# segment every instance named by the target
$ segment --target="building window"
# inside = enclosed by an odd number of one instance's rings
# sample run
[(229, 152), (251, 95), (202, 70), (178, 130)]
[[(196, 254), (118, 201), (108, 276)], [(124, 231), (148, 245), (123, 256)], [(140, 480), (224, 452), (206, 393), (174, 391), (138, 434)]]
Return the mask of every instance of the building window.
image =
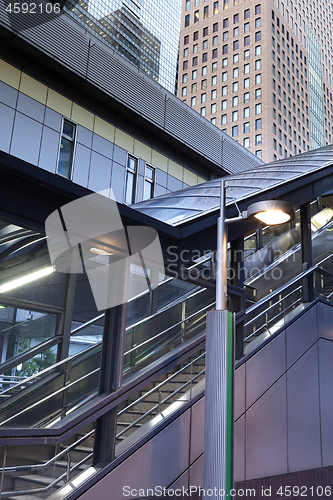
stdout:
[(189, 69), (188, 68), (188, 61), (186, 60), (187, 61), (183, 61), (183, 70)]
[(234, 122), (238, 120), (238, 112), (237, 110), (233, 112), (232, 113), (232, 121)]
[(250, 96), (249, 92), (245, 92), (247, 93), (244, 93), (244, 103), (248, 103), (250, 100)]
[(214, 104), (211, 104), (211, 114), (215, 114), (216, 112), (216, 103), (212, 103)]
[(193, 70), (192, 73), (192, 80), (196, 79), (197, 77), (197, 70)]
[(225, 125), (227, 122), (227, 114), (223, 114), (221, 117), (221, 125)]
[(204, 8), (204, 14), (203, 18), (206, 19), (208, 17), (209, 13), (209, 8), (210, 7), (206, 6)]
[(234, 137), (238, 135), (238, 125), (236, 125), (232, 127), (232, 137)]
[(259, 59), (255, 61), (255, 70), (260, 70), (261, 68), (261, 59)]
[(203, 37), (208, 36), (208, 27), (204, 27), (203, 30)]
[(193, 47), (193, 53), (197, 53), (198, 51), (198, 44), (194, 44)]
[(233, 30), (233, 37), (238, 37), (239, 35), (239, 27), (235, 27)]
[(227, 54), (228, 52), (228, 44), (224, 44), (226, 45), (223, 45), (223, 50), (222, 48), (223, 54)]
[(255, 13), (256, 15), (260, 13), (261, 13), (261, 5), (259, 4), (255, 6)]
[(223, 41), (227, 41), (228, 39), (228, 32), (227, 31), (222, 33), (224, 34), (222, 35), (223, 37)]
[(217, 90), (215, 89), (214, 88), (211, 92), (211, 99), (214, 100), (216, 99), (217, 95)]
[(256, 18), (255, 21), (255, 28), (259, 28), (261, 25), (261, 18), (259, 17), (260, 18)]
[(234, 68), (233, 71), (233, 78), (237, 78), (239, 75), (239, 73), (238, 68)]
[(248, 74), (250, 71), (250, 64), (245, 64), (244, 67), (244, 74)]
[(201, 107), (200, 112), (200, 113), (202, 116), (206, 116), (206, 107), (204, 106), (205, 107)]
[(224, 19), (223, 22), (223, 28), (227, 28), (228, 26), (228, 19)]
[(222, 73), (222, 82), (228, 81), (227, 80), (227, 71), (226, 71)]
[(218, 30), (218, 23), (214, 23), (213, 26), (213, 33), (217, 32)]
[(233, 16), (233, 20), (234, 24), (238, 23), (239, 21), (239, 15), (238, 13)]
[(190, 10), (190, 0), (186, 0), (185, 5), (185, 9), (186, 11)]
[(232, 105), (233, 107), (238, 106), (238, 96), (234, 96), (232, 99)]
[(234, 64), (239, 62), (239, 54), (237, 53), (238, 54), (234, 54), (233, 57), (233, 62)]
[(255, 130), (260, 130), (262, 128), (262, 124), (261, 117), (260, 119), (256, 119), (255, 122)]
[(212, 72), (216, 72), (217, 70), (217, 62), (212, 62)]
[(202, 62), (207, 62), (208, 58), (208, 53), (206, 52), (202, 54)]
[(228, 95), (227, 94), (227, 86), (223, 86), (222, 89), (222, 96)]
[(57, 169), (58, 174), (70, 179), (72, 175), (72, 171), (74, 152), (76, 132), (76, 126), (72, 123), (65, 119), (63, 121), (61, 138), (59, 151), (59, 155)]
[(237, 50), (239, 47), (239, 42), (240, 41), (236, 40), (233, 42), (233, 50)]
[(136, 194), (137, 174), (137, 168), (138, 160), (128, 154), (126, 170), (125, 192), (124, 199), (124, 203), (131, 204), (135, 203)]
[(255, 33), (255, 42), (260, 41), (261, 39), (261, 31), (259, 31)]
[(199, 10), (198, 10), (194, 12), (194, 23), (198, 22), (199, 20)]
[(154, 197), (155, 179), (155, 169), (152, 167), (146, 164), (145, 168), (144, 189), (143, 196), (143, 200), (145, 200), (150, 199)]
[(188, 52), (189, 54), (188, 48), (184, 48), (183, 57), (188, 57)]
[(250, 140), (247, 136), (247, 138), (244, 138), (243, 141), (243, 145), (245, 148), (249, 148), (250, 146)]
[(261, 45), (259, 45), (255, 47), (255, 56), (259, 56), (261, 53)]
[(185, 17), (185, 27), (188, 27), (190, 23), (190, 16), (188, 13)]
[(257, 104), (255, 106), (255, 113), (256, 115), (261, 113), (261, 103)]
[(250, 30), (250, 23), (248, 22), (244, 24), (244, 33), (249, 32)]
[(257, 74), (256, 76), (255, 74), (255, 85), (261, 84), (261, 74)]
[(212, 50), (212, 58), (217, 58), (217, 48), (216, 48)]
[(248, 122), (244, 122), (243, 127), (243, 132), (245, 133), (249, 133), (250, 129), (250, 123)]
[(183, 87), (182, 90), (182, 96), (186, 96), (187, 92), (187, 87)]
[(244, 118), (248, 118), (250, 115), (250, 111), (249, 107), (245, 107), (247, 108), (244, 108), (243, 114)]
[(191, 98), (191, 105), (192, 107), (196, 105), (196, 96), (195, 96)]
[(215, 1), (213, 5), (213, 12), (214, 16), (216, 14), (218, 14), (218, 1)]
[(210, 120), (213, 125), (216, 125), (216, 117), (212, 117), (214, 118), (210, 118), (212, 119)]
[(206, 101), (207, 95), (208, 94), (204, 93), (202, 94), (201, 95), (201, 103), (205, 103)]
[(245, 78), (244, 81), (244, 88), (249, 88), (250, 84), (250, 80), (249, 78)]
[(201, 71), (203, 77), (204, 76), (207, 74), (207, 66), (203, 66), (202, 69), (202, 73)]
[(193, 93), (197, 91), (197, 83), (193, 83), (191, 86), (191, 93)]
[(248, 46), (250, 43), (250, 36), (248, 35), (249, 36), (245, 36), (244, 39), (244, 46)]
[(233, 92), (237, 92), (239, 88), (238, 83), (239, 82), (234, 82), (233, 85)]
[(218, 35), (215, 35), (212, 40), (213, 47), (214, 46), (218, 44)]
[(221, 110), (226, 110), (227, 108), (227, 100), (223, 100), (221, 103)]
[(187, 45), (189, 42), (189, 35), (185, 35), (187, 36), (184, 36), (184, 45)]
[(261, 159), (262, 157), (262, 150), (256, 150), (255, 153), (256, 156)]
[(195, 31), (193, 34), (193, 41), (199, 40), (198, 39), (198, 31)]
[(250, 9), (246, 9), (245, 11), (244, 9), (244, 19), (248, 19), (250, 16)]
[(255, 99), (257, 99), (261, 98), (261, 88), (257, 89), (255, 91)]
[(250, 55), (250, 50), (248, 49), (244, 51), (244, 60), (245, 60), (249, 59)]
[(211, 85), (214, 86), (217, 84), (217, 77), (215, 74), (213, 77), (212, 75), (211, 81)]

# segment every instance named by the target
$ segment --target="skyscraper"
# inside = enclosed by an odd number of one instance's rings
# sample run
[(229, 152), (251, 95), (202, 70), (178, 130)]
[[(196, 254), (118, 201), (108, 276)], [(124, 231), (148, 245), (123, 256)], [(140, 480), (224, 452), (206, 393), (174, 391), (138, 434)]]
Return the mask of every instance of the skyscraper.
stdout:
[(333, 50), (331, 29), (332, 25), (331, 1), (325, 0), (321, 3), (286, 0), (256, 0), (242, 3), (238, 0), (184, 0), (182, 7), (178, 96), (188, 104), (266, 162), (296, 154), (331, 143), (333, 130), (332, 72)]
[(146, 0), (111, 0), (106, 3), (101, 0), (67, 0), (64, 10), (76, 19), (89, 31), (107, 43), (128, 60), (137, 66), (149, 76), (174, 94), (177, 82), (177, 72), (179, 37), (180, 15), (180, 0), (174, 0), (162, 5), (162, 1)]

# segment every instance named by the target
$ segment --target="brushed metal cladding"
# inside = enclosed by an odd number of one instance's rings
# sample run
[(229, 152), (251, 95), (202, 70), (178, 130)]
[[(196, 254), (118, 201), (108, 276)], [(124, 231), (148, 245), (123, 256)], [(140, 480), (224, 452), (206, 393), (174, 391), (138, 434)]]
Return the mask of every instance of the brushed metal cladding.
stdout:
[(116, 99), (162, 128), (164, 124), (165, 98), (163, 92), (147, 81), (139, 71), (135, 71), (119, 58), (118, 58), (95, 43), (90, 49), (87, 75), (87, 79), (100, 88), (107, 91), (109, 95)]
[(322, 467), (321, 458), (319, 396), (318, 363), (318, 345), (316, 344), (299, 359), (287, 372), (287, 393), (288, 415), (288, 458), (289, 472), (294, 472)]
[(287, 473), (287, 419), (286, 396), (286, 375), (276, 382), (248, 411), (246, 415), (246, 479), (253, 479)]
[(204, 423), (204, 404), (205, 400), (204, 397), (192, 406), (191, 411), (191, 430), (190, 453), (190, 464), (194, 462), (203, 452)]
[(234, 425), (234, 481), (243, 481), (245, 478), (245, 426), (246, 418), (244, 414)]
[(319, 354), (319, 370), (320, 392), (320, 405), (321, 427), (322, 455), (323, 464), (321, 465), (324, 467), (333, 465), (333, 449), (332, 445), (333, 439), (333, 428), (332, 424), (333, 414), (333, 393), (332, 389), (333, 385), (333, 365), (332, 361), (333, 357), (333, 342), (319, 338), (318, 344)]
[(222, 147), (221, 132), (216, 129), (199, 116), (197, 117), (189, 107), (174, 98), (170, 98), (166, 100), (165, 125), (165, 131), (179, 139), (194, 150), (205, 156), (215, 163), (221, 166), (222, 158)]
[(88, 500), (92, 498), (101, 499), (105, 499), (110, 498), (110, 493), (112, 490), (112, 500), (120, 500), (125, 498), (123, 494), (123, 487), (127, 485), (132, 488), (141, 489), (155, 488), (157, 486), (167, 487), (188, 469), (189, 453), (190, 427), (190, 410), (188, 410), (145, 444), (100, 481), (93, 486), (79, 498), (82, 500)]
[(234, 381), (234, 420), (237, 420), (245, 411), (245, 381), (246, 363), (243, 364), (235, 370)]
[(316, 304), (317, 312), (318, 337), (319, 338), (323, 338), (333, 340), (333, 307), (321, 303)]
[(262, 349), (249, 359), (246, 363), (246, 408), (248, 408), (269, 389), (270, 386), (275, 383), (278, 378), (282, 376), (286, 369), (285, 336), (285, 331), (284, 331), (270, 342)]
[(197, 487), (198, 488), (203, 486), (203, 455), (190, 467), (189, 472), (189, 485), (193, 487)]
[(317, 340), (317, 319), (316, 308), (312, 307), (309, 311), (302, 315), (299, 319), (286, 329), (287, 360), (287, 369), (301, 357)]

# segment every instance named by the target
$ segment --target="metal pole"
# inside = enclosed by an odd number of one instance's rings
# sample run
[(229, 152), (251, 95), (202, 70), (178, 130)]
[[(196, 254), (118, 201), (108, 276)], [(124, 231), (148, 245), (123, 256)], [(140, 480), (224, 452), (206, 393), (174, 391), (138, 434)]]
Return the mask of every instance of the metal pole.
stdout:
[(232, 416), (232, 395), (233, 391), (232, 372), (234, 365), (234, 360), (232, 354), (233, 331), (229, 330), (227, 304), (227, 233), (225, 219), (225, 185), (222, 179), (221, 184), (221, 197), (220, 216), (218, 220), (216, 272), (216, 311), (207, 312), (205, 392), (204, 448), (203, 483), (205, 498), (227, 498), (230, 494), (230, 490), (233, 486), (232, 475), (232, 431), (233, 427)]

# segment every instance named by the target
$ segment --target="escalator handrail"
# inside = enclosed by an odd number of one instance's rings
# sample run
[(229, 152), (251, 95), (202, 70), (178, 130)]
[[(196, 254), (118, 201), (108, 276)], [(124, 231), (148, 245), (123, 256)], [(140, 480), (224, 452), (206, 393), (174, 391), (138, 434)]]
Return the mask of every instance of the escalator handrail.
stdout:
[(315, 272), (317, 272), (320, 274), (324, 274), (329, 277), (333, 279), (333, 274), (321, 268), (316, 265), (314, 265), (287, 283), (283, 285), (273, 292), (262, 299), (258, 302), (250, 306), (246, 311), (246, 315), (251, 314), (258, 308), (262, 307), (264, 305), (275, 297), (302, 280), (306, 277), (309, 276)]

